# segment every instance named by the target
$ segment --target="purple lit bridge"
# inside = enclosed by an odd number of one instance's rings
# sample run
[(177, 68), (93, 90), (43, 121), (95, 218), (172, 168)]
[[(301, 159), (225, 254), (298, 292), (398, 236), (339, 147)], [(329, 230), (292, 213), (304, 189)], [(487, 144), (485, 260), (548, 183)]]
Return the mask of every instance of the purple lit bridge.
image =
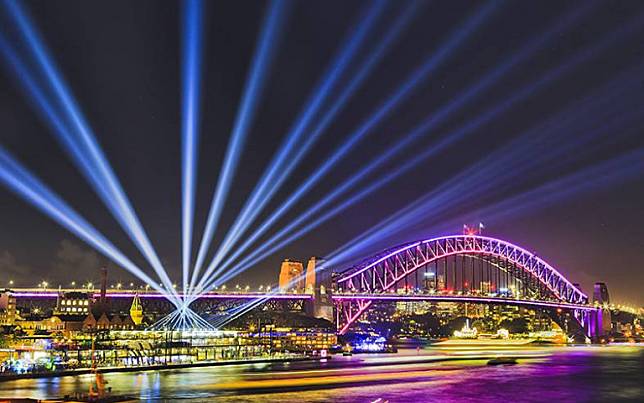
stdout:
[(514, 244), (498, 239), (476, 235), (453, 235), (413, 242), (384, 251), (341, 273), (335, 274), (334, 293), (332, 297), (336, 306), (336, 319), (339, 333), (344, 334), (373, 303), (387, 301), (424, 301), (514, 305), (545, 309), (550, 312), (555, 320), (567, 316), (580, 333), (594, 340), (602, 334), (602, 313), (600, 308), (590, 304), (587, 295), (552, 266), (534, 254)]

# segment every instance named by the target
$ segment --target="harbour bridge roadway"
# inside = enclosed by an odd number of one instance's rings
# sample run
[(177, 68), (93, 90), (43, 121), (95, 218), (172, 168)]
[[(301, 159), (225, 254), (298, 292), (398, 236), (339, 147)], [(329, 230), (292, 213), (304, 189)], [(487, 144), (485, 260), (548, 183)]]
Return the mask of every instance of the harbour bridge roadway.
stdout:
[[(209, 292), (200, 296), (200, 298), (209, 299), (229, 299), (244, 300), (267, 299), (298, 300), (309, 300), (314, 297), (310, 294), (274, 294), (246, 292)], [(62, 293), (77, 292), (88, 293), (86, 289), (67, 288), (63, 289), (23, 288), (13, 288), (9, 291), (15, 298), (57, 298)], [(109, 298), (126, 298), (130, 299), (137, 295), (142, 299), (155, 298), (166, 299), (164, 295), (155, 291), (119, 290), (107, 289), (105, 295)], [(91, 289), (89, 292), (94, 299), (100, 297), (100, 292)], [(180, 297), (184, 296), (178, 292)]]

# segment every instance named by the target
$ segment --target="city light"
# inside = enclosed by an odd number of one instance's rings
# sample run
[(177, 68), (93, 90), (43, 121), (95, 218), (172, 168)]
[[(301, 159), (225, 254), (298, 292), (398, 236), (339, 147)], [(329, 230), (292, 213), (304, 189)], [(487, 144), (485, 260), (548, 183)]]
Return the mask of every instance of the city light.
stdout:
[(290, 2), (284, 0), (244, 3), (182, 0), (175, 4), (29, 4), (15, 0), (0, 0), (0, 52), (8, 90), (0, 92), (4, 130), (0, 146), (0, 184), (8, 190), (0, 248), (0, 382), (7, 398), (86, 401), (223, 399), (253, 401), (453, 401), (464, 400), (516, 401), (536, 396), (543, 400), (608, 401), (633, 398), (642, 390), (639, 364), (644, 336), (644, 312), (638, 285), (644, 277), (636, 268), (644, 232), (643, 78), (644, 3), (481, 2), (466, 5), (432, 1)]

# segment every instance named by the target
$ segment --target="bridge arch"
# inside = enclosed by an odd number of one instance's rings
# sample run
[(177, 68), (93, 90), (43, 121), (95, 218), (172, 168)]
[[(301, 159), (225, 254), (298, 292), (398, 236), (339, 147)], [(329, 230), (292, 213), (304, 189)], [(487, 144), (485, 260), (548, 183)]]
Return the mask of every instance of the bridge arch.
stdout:
[[(495, 260), (506, 265), (508, 271), (513, 270), (513, 274), (530, 283), (538, 286), (540, 292), (532, 295), (530, 300), (549, 301), (573, 305), (588, 305), (588, 297), (551, 265), (533, 253), (519, 246), (500, 239), (476, 235), (449, 235), (408, 243), (384, 251), (336, 275), (335, 292), (340, 295), (350, 295), (356, 297), (342, 300), (342, 309), (338, 309), (338, 328), (341, 334), (346, 332), (349, 326), (372, 304), (368, 299), (360, 299), (361, 295), (379, 295), (390, 292), (398, 287), (400, 282), (417, 275), (417, 271), (432, 264), (436, 264), (434, 274), (438, 272), (438, 262), (453, 257), (456, 265), (456, 256), (469, 257), (485, 260)], [(482, 294), (482, 287), (477, 291)], [(472, 270), (472, 278), (476, 276)], [(523, 299), (529, 299), (526, 294)]]

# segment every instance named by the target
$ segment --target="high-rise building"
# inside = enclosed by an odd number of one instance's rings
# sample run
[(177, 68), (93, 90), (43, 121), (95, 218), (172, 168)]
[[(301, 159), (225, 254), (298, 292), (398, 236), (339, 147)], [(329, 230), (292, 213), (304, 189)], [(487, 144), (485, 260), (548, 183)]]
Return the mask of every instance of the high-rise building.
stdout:
[(0, 294), (0, 326), (11, 326), (15, 324), (16, 318), (18, 312), (16, 308), (16, 299), (10, 292), (6, 291)]
[(302, 262), (292, 261), (286, 258), (281, 265), (279, 280), (279, 287), (281, 292), (287, 292), (291, 290), (304, 290), (305, 279), (303, 278), (304, 271)]

